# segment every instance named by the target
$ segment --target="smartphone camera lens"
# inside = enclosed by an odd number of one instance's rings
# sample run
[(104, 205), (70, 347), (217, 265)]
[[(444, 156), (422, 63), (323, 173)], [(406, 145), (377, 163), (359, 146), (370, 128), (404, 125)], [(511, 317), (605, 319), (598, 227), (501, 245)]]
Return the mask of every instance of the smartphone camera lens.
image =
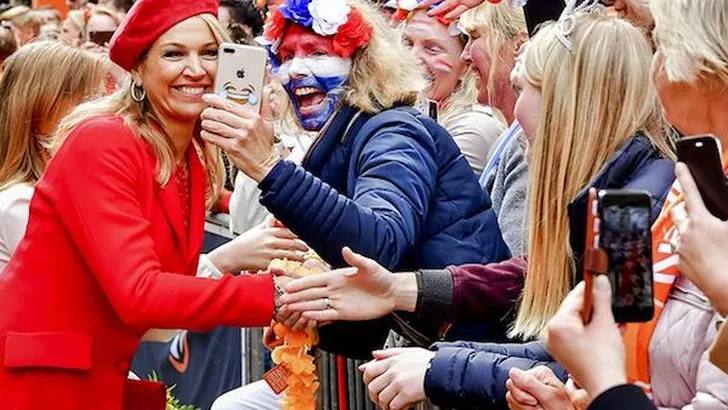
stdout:
[(224, 47), (223, 52), (228, 54), (232, 54), (236, 51), (234, 49), (230, 48), (225, 48)]

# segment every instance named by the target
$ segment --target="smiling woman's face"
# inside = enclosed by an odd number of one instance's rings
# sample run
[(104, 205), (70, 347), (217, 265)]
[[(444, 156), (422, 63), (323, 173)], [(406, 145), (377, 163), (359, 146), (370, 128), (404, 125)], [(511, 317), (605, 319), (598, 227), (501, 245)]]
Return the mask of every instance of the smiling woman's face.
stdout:
[(468, 66), (459, 58), (464, 48), (459, 38), (450, 35), (447, 27), (435, 18), (428, 17), (425, 11), (417, 12), (407, 23), (403, 35), (403, 42), (413, 48), (429, 75), (431, 82), (427, 98), (440, 102), (451, 96)]
[(166, 32), (152, 45), (134, 77), (135, 82), (141, 83), (156, 114), (165, 119), (184, 122), (196, 121), (206, 106), (202, 99), (203, 94), (212, 92), (218, 62), (217, 41), (208, 25), (202, 19), (193, 17), (179, 23)]
[(303, 128), (309, 131), (319, 131), (326, 123), (336, 110), (343, 97), (343, 88), (349, 77), (352, 67), (352, 59), (338, 56), (334, 51), (332, 37), (326, 37), (320, 36), (294, 23), (283, 36), (278, 55), (281, 65), (274, 68), (289, 96)]

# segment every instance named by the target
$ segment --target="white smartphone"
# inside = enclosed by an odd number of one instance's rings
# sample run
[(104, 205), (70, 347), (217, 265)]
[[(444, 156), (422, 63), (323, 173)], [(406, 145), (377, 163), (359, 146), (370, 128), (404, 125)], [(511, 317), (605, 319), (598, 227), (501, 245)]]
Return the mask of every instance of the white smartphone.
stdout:
[(246, 109), (256, 113), (260, 113), (263, 88), (265, 84), (266, 67), (268, 55), (264, 48), (228, 43), (222, 43), (219, 48), (219, 62), (217, 74), (215, 81), (215, 93), (241, 105)]

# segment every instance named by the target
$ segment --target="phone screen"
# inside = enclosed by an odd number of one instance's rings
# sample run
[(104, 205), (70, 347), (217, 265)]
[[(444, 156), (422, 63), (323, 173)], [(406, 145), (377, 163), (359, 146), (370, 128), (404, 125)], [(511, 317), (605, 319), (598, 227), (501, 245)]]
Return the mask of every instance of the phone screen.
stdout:
[(613, 289), (613, 312), (618, 323), (650, 321), (654, 315), (650, 202), (649, 196), (645, 194), (615, 191), (601, 191), (600, 196), (600, 247), (606, 252), (608, 259), (607, 273)]

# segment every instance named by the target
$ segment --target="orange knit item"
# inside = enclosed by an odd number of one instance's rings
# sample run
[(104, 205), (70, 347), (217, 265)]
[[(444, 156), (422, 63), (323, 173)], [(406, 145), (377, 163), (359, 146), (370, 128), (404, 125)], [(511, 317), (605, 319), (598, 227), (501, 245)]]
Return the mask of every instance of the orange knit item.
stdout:
[[(295, 331), (279, 323), (274, 323), (272, 329), (273, 335), (268, 335), (265, 339), (272, 339), (266, 344), (272, 348), (272, 358), (274, 363), (284, 366), (291, 373), (287, 381), (288, 387), (284, 392), (281, 404), (283, 410), (316, 410), (316, 392), (319, 386), (314, 357), (308, 354), (309, 350), (318, 344), (318, 332), (314, 327), (299, 331)], [(277, 269), (283, 271), (292, 276), (299, 277), (325, 272), (328, 268), (316, 254), (310, 253), (305, 263), (282, 260), (273, 260), (269, 266), (269, 270)]]

